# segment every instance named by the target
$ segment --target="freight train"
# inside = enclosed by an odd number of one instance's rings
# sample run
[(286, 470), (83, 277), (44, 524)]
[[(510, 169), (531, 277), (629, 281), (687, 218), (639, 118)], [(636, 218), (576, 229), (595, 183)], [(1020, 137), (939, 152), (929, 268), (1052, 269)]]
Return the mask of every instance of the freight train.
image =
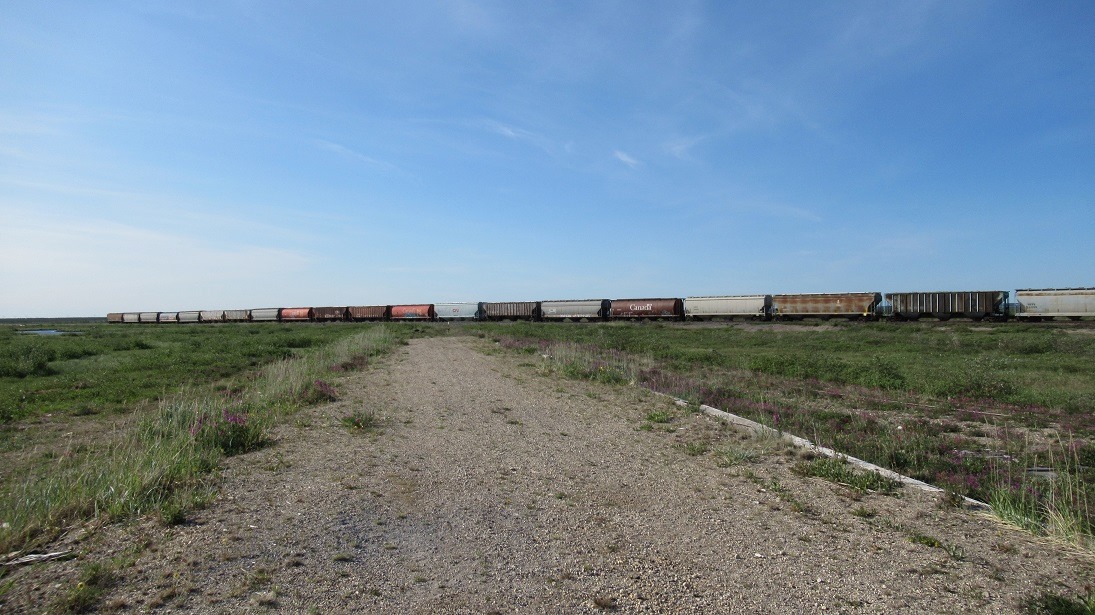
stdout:
[(824, 293), (615, 299), (555, 300), (508, 302), (447, 302), (419, 304), (325, 307), (263, 308), (240, 310), (200, 310), (157, 312), (113, 312), (106, 316), (109, 323), (325, 322), (344, 321), (488, 321), (506, 320), (555, 321), (752, 319), (761, 321), (806, 319), (892, 320), (907, 321), (928, 318), (947, 320), (954, 318), (1004, 321), (1010, 318), (1034, 322), (1064, 318), (1075, 320), (1095, 315), (1095, 287), (1081, 288), (1020, 289), (1016, 291), (1016, 303), (1008, 303), (1009, 293), (1002, 291), (897, 292), (884, 294), (876, 292)]

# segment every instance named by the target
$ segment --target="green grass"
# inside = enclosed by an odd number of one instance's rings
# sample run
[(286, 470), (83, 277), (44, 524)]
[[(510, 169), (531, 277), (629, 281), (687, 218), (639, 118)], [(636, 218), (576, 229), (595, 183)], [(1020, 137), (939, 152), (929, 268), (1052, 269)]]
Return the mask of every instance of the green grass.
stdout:
[(248, 370), (296, 356), (346, 338), (369, 325), (301, 326), (255, 323), (204, 325), (132, 325), (74, 324), (63, 327), (80, 335), (38, 336), (19, 334), (20, 327), (0, 326), (0, 424), (39, 414), (57, 412), (87, 414), (128, 410), (138, 401), (159, 398), (182, 385), (223, 381)]
[[(187, 511), (208, 502), (215, 490), (215, 471), (223, 457), (251, 451), (266, 444), (270, 428), (298, 407), (329, 398), (334, 389), (321, 380), (348, 364), (364, 364), (359, 360), (384, 353), (412, 332), (404, 327), (374, 326), (336, 327), (340, 338), (247, 371), (216, 386), (198, 381), (158, 395), (159, 399), (108, 423), (94, 417), (73, 416), (68, 421), (98, 421), (82, 442), (57, 456), (27, 457), (19, 445), (37, 423), (25, 423), (24, 429), (4, 431), (8, 444), (4, 465), (18, 464), (18, 472), (8, 472), (0, 490), (0, 551), (6, 552), (50, 541), (62, 528), (92, 518), (119, 519), (153, 513), (168, 525), (183, 522)], [(255, 334), (258, 345), (276, 346), (260, 340), (265, 333), (280, 341), (285, 333), (260, 326)], [(313, 340), (330, 334), (293, 332)], [(145, 333), (172, 337), (174, 331)], [(240, 333), (234, 328), (224, 328), (231, 337)], [(295, 329), (328, 329), (324, 327), (291, 327)]]
[(116, 580), (115, 572), (110, 565), (98, 562), (94, 562), (84, 566), (81, 572), (80, 579), (59, 601), (56, 609), (64, 613), (82, 613), (94, 610), (102, 594), (112, 586)]
[(801, 462), (794, 467), (795, 472), (804, 476), (819, 477), (829, 481), (845, 485), (862, 492), (876, 492), (886, 494), (894, 493), (901, 484), (896, 481), (882, 476), (876, 472), (861, 471), (856, 469), (841, 459), (825, 458), (820, 458), (807, 462)]
[(942, 327), (935, 323), (859, 323), (826, 327), (755, 328), (675, 326), (664, 324), (613, 323), (589, 326), (571, 326), (555, 323), (477, 324), (476, 329), (488, 335), (582, 344), (657, 360), (659, 367), (670, 370), (737, 369), (797, 379), (909, 392), (940, 397), (969, 397), (1052, 409), (1060, 417), (1072, 417), (1086, 429), (1095, 432), (1095, 420), (1089, 416), (1095, 400), (1095, 335), (1076, 333), (1074, 328), (1052, 324), (982, 323), (974, 324), (952, 323)]
[(367, 409), (357, 409), (352, 412), (342, 417), (341, 421), (343, 426), (352, 433), (370, 432), (375, 430), (379, 425), (379, 418), (374, 411)]

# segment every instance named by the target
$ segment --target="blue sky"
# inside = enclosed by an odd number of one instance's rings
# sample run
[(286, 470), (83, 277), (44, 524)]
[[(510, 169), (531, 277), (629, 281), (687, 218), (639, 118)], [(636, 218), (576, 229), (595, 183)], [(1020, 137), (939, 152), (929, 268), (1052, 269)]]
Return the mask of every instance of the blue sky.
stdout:
[(1095, 7), (1092, 2), (344, 2), (0, 2), (0, 317), (98, 315), (111, 311), (800, 292), (1002, 289), (1095, 285)]

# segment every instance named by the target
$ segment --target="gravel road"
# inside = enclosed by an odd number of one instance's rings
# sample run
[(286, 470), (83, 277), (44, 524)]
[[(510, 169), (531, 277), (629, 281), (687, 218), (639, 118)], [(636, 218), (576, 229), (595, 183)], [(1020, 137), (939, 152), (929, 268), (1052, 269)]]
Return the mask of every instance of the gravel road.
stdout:
[[(719, 450), (762, 450), (745, 435), (637, 388), (573, 381), (546, 374), (537, 357), (501, 351), (485, 339), (453, 338), (416, 339), (380, 363), (339, 380), (340, 401), (303, 411), (278, 431), (274, 445), (228, 460), (220, 496), (183, 525), (166, 528), (149, 521), (103, 528), (84, 542), (82, 558), (21, 570), (7, 608), (33, 611), (73, 579), (81, 561), (141, 551), (100, 603), (103, 610), (177, 612), (555, 613), (559, 612), (742, 613), (805, 612), (890, 613), (1022, 612), (1024, 601), (1045, 592), (1075, 595), (1092, 576), (1091, 560), (1048, 540), (1034, 538), (983, 515), (942, 507), (933, 496), (905, 489), (898, 496), (860, 495), (842, 486), (791, 473), (797, 453), (769, 442), (768, 453), (727, 467)], [(375, 433), (351, 433), (340, 419), (361, 408), (376, 411), (383, 420)], [(650, 425), (644, 418), (656, 410), (677, 414), (672, 423)]]

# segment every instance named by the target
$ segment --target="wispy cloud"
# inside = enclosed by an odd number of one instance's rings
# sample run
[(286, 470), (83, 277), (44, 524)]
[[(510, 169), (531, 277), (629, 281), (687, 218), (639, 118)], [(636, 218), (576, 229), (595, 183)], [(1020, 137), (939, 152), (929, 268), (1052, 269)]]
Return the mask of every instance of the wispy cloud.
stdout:
[(512, 126), (495, 120), (486, 119), (481, 122), (482, 126), (492, 133), (499, 135), (512, 140), (525, 142), (534, 146), (548, 153), (552, 153), (555, 149), (552, 141), (544, 135), (521, 128)]
[(636, 168), (642, 165), (642, 162), (622, 151), (618, 150), (614, 150), (613, 154), (615, 158), (628, 166), (632, 168)]
[(664, 147), (670, 154), (679, 159), (687, 158), (691, 149), (700, 143), (710, 138), (713, 135), (695, 135), (697, 136), (680, 137), (672, 139), (664, 144)]
[(321, 139), (316, 139), (313, 142), (316, 147), (323, 150), (335, 153), (341, 156), (356, 160), (372, 167), (388, 171), (398, 171), (399, 169), (396, 165), (368, 156), (350, 148), (337, 143)]

